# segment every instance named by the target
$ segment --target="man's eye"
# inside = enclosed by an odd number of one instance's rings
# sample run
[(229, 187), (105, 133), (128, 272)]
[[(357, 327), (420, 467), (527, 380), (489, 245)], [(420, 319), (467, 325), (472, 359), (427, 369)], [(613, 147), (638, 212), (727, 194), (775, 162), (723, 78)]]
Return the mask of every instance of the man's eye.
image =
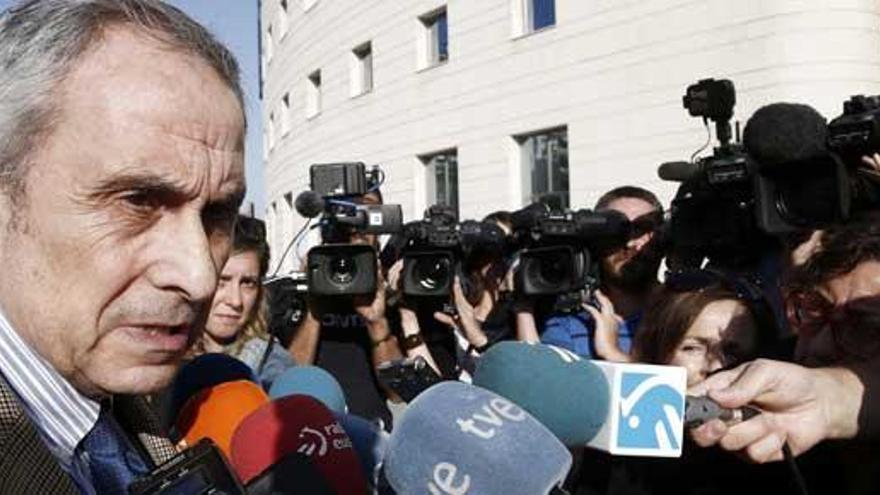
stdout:
[(128, 205), (134, 208), (143, 210), (159, 208), (160, 204), (159, 200), (153, 195), (143, 191), (133, 191), (122, 196), (122, 200)]

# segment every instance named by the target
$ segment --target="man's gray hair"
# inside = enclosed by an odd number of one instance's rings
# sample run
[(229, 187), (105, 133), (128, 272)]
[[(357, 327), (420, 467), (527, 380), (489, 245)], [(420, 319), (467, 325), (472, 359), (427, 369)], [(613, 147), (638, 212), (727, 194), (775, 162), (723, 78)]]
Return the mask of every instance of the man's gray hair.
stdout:
[(0, 193), (5, 193), (15, 202), (23, 198), (27, 164), (30, 154), (52, 130), (53, 121), (58, 114), (57, 89), (79, 59), (104, 33), (108, 27), (126, 25), (141, 31), (176, 50), (202, 58), (235, 93), (244, 112), (244, 101), (239, 67), (233, 55), (208, 31), (181, 11), (158, 0), (26, 0), (11, 8), (0, 17)]

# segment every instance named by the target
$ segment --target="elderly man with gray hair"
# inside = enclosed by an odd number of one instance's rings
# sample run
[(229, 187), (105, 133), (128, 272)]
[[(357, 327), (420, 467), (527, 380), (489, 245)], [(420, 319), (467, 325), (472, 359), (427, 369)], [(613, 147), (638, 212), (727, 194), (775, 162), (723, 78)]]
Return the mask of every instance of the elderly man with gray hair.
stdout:
[(184, 354), (200, 328), (217, 282), (217, 274), (228, 256), (237, 209), (244, 194), (243, 150), (245, 121), (238, 66), (229, 51), (184, 13), (157, 0), (31, 0), (20, 2), (0, 17), (0, 316), (0, 493), (127, 493), (127, 484), (174, 454), (140, 396), (165, 386), (173, 377)]

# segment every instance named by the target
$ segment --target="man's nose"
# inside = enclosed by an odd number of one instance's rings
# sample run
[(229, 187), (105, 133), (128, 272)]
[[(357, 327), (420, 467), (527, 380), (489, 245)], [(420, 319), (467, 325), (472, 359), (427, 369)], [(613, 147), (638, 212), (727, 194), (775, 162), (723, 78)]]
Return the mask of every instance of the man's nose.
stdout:
[(158, 247), (155, 262), (154, 283), (162, 289), (179, 291), (188, 300), (194, 302), (203, 302), (212, 299), (217, 283), (217, 272), (208, 237), (199, 214), (180, 214), (166, 220), (167, 228), (161, 231), (165, 239), (157, 241)]

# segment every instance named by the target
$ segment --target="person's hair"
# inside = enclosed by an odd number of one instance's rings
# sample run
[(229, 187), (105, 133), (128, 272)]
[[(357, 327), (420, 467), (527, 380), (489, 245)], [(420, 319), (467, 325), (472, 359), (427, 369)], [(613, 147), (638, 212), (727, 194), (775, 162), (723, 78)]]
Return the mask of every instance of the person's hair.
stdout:
[[(676, 349), (684, 339), (687, 331), (705, 308), (713, 302), (725, 300), (740, 300), (733, 291), (717, 283), (701, 289), (688, 291), (678, 291), (665, 285), (657, 290), (650, 299), (633, 342), (632, 354), (635, 361), (654, 364), (668, 364), (672, 359)], [(748, 308), (745, 302), (740, 303)]]
[(0, 128), (0, 193), (6, 194), (15, 204), (24, 199), (25, 181), (30, 156), (35, 148), (52, 133), (53, 126), (59, 115), (59, 87), (85, 53), (102, 40), (106, 30), (122, 25), (138, 31), (177, 51), (199, 57), (215, 70), (220, 79), (233, 91), (241, 106), (244, 119), (244, 105), (239, 66), (231, 52), (203, 27), (178, 9), (157, 0), (27, 0), (19, 3), (0, 16)]
[(615, 188), (607, 192), (600, 197), (595, 206), (595, 210), (607, 209), (610, 203), (622, 198), (634, 198), (644, 201), (662, 213), (664, 208), (654, 193), (646, 189), (636, 186), (627, 185)]
[(819, 249), (803, 264), (793, 269), (786, 282), (786, 288), (790, 290), (810, 290), (835, 278), (853, 271), (860, 263), (871, 261), (880, 261), (880, 212), (865, 213), (845, 224), (834, 226), (827, 229), (822, 234)]

